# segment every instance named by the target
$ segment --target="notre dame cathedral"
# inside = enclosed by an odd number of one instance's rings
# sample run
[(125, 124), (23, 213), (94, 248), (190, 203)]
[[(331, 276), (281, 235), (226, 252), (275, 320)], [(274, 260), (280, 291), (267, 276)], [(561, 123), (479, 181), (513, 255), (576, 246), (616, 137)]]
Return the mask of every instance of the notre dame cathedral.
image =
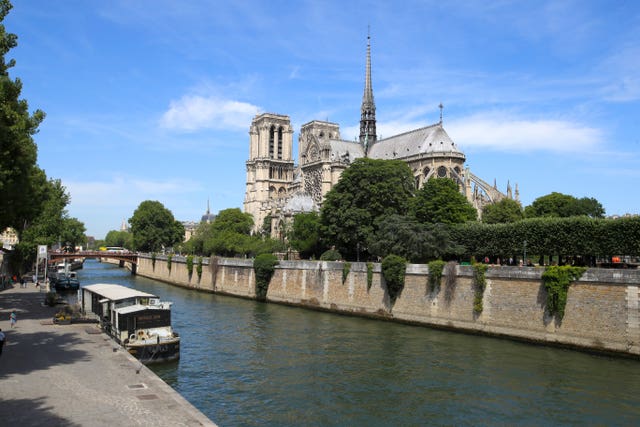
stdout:
[[(339, 124), (315, 120), (302, 125), (299, 134), (297, 166), (293, 158), (293, 131), (289, 116), (269, 113), (258, 114), (252, 121), (250, 128), (250, 151), (247, 165), (246, 191), (243, 210), (253, 216), (256, 231), (261, 229), (266, 218), (271, 218), (272, 237), (280, 237), (285, 224), (297, 213), (319, 210), (326, 194), (338, 181), (343, 171), (357, 158), (366, 157), (377, 159), (398, 159), (406, 162), (412, 171), (415, 179), (416, 188), (420, 188), (427, 179), (442, 177), (449, 177), (458, 182), (460, 190), (478, 211), (480, 216), (484, 206), (506, 198), (514, 198), (510, 185), (507, 186), (506, 194), (472, 174), (465, 164), (466, 158), (444, 129), (441, 114), (439, 122), (434, 124), (383, 139), (377, 139), (375, 114), (376, 110), (372, 86), (370, 40), (368, 38), (366, 60), (365, 85), (361, 108), (360, 132), (358, 141), (341, 140)], [(515, 199), (518, 200), (518, 189), (516, 184)]]

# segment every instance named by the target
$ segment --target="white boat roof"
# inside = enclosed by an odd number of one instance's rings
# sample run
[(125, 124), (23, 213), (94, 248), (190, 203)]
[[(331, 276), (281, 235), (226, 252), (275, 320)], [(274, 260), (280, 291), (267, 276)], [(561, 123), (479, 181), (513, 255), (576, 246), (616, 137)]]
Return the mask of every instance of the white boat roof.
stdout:
[(168, 307), (161, 305), (144, 305), (136, 304), (116, 309), (115, 312), (120, 314), (124, 314), (141, 311), (150, 310), (166, 310)]
[(107, 299), (115, 301), (135, 297), (152, 297), (157, 298), (157, 296), (155, 295), (140, 291), (120, 285), (114, 284), (96, 284), (85, 286), (82, 288), (99, 295)]

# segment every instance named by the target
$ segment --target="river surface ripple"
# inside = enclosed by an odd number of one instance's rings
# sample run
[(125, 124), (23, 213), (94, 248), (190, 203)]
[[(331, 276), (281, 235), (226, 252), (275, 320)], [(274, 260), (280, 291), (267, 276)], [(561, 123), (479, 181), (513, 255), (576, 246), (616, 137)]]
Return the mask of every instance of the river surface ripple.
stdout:
[(158, 375), (219, 426), (372, 426), (473, 425), (640, 425), (640, 361), (597, 355), (393, 323), (331, 314), (187, 290), (130, 274), (127, 270), (88, 259), (79, 274), (82, 286), (97, 283), (117, 283), (159, 295), (163, 301), (173, 301), (173, 325), (182, 337), (180, 362), (150, 366)]

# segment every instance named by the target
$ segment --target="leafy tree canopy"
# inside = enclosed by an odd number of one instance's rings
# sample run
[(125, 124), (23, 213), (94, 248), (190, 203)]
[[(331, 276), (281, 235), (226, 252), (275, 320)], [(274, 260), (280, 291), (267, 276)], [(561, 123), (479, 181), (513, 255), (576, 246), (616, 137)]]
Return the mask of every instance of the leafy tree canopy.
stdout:
[(308, 213), (302, 213), (294, 215), (293, 223), (289, 234), (288, 239), (292, 247), (300, 253), (301, 258), (306, 258), (313, 257), (318, 258), (322, 253), (324, 249), (320, 241), (320, 230), (321, 226), (320, 217), (317, 212), (310, 212)]
[(553, 192), (535, 199), (531, 205), (526, 207), (524, 212), (526, 218), (545, 217), (563, 217), (580, 216), (584, 215), (594, 218), (603, 218), (605, 213), (603, 206), (595, 199), (586, 197), (578, 199), (573, 196), (564, 194), (557, 192)]
[(214, 234), (223, 231), (230, 231), (241, 234), (249, 235), (254, 224), (252, 216), (248, 213), (244, 213), (238, 208), (231, 208), (220, 211), (211, 225), (211, 232)]
[(107, 234), (105, 238), (105, 246), (109, 246), (122, 247), (129, 249), (133, 248), (133, 237), (131, 233), (127, 231), (110, 230)]
[(343, 172), (339, 181), (327, 194), (321, 210), (321, 234), (326, 246), (335, 246), (347, 259), (354, 259), (359, 245), (364, 245), (376, 229), (376, 220), (380, 217), (396, 214), (405, 215), (409, 208), (409, 203), (414, 191), (414, 181), (410, 169), (404, 162), (397, 160), (379, 160), (363, 158), (355, 160), (350, 167)]
[(459, 190), (456, 182), (448, 178), (435, 178), (428, 180), (418, 192), (411, 205), (411, 213), (419, 222), (428, 223), (456, 224), (476, 220), (477, 216), (476, 210)]
[(38, 131), (38, 127), (46, 115), (38, 109), (31, 116), (26, 99), (20, 99), (22, 84), (19, 79), (11, 79), (8, 70), (16, 64), (14, 60), (5, 61), (5, 57), (11, 49), (17, 46), (17, 36), (7, 32), (1, 23), (13, 7), (8, 0), (0, 0), (0, 207), (0, 230), (10, 226), (20, 233), (25, 223), (30, 223), (39, 215), (40, 207), (44, 200), (42, 190), (46, 177), (43, 171), (36, 166), (37, 148), (32, 136)]
[(180, 222), (175, 220), (171, 211), (166, 208), (158, 201), (152, 201), (148, 200), (142, 202), (134, 212), (133, 216), (129, 220), (133, 237), (133, 243), (136, 250), (148, 252), (157, 252), (161, 250), (165, 247), (171, 247), (175, 244), (181, 242), (184, 236), (184, 228)]
[(485, 206), (482, 213), (482, 222), (489, 224), (504, 223), (511, 223), (523, 219), (523, 209), (519, 202), (512, 199), (505, 198), (495, 203)]
[(455, 255), (463, 252), (462, 248), (456, 245), (450, 238), (448, 228), (442, 224), (428, 224), (420, 223), (413, 217), (397, 215), (393, 215), (388, 217), (380, 218), (377, 231), (368, 242), (369, 249), (372, 254), (382, 258), (394, 253), (415, 263), (422, 263), (449, 255)]

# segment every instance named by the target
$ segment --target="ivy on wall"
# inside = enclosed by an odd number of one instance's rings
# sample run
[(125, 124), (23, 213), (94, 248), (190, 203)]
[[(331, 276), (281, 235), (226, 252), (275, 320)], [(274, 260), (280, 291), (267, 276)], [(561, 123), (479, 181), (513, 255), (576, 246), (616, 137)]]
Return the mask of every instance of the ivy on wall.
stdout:
[(441, 260), (435, 260), (428, 263), (428, 287), (430, 292), (434, 292), (439, 288), (441, 279), (443, 274), (443, 270), (446, 263)]
[(478, 314), (482, 313), (483, 309), (483, 297), (486, 286), (486, 280), (485, 276), (488, 266), (480, 263), (477, 263), (473, 265), (475, 293), (473, 308), (475, 313)]
[(381, 267), (383, 276), (386, 282), (392, 305), (403, 290), (404, 285), (407, 260), (399, 256), (391, 254), (383, 259)]
[(171, 270), (172, 264), (172, 259), (173, 255), (171, 254), (170, 253), (167, 257), (167, 267), (170, 273)]
[(186, 263), (188, 274), (189, 280), (192, 276), (193, 272), (193, 255), (188, 255), (186, 258)]
[(373, 263), (369, 262), (367, 262), (367, 290), (369, 290), (371, 288), (373, 279)]
[(151, 255), (152, 266), (152, 270), (155, 270), (156, 257), (156, 253), (154, 251)]
[(586, 270), (584, 267), (562, 266), (548, 266), (542, 275), (542, 279), (547, 292), (546, 307), (547, 312), (551, 315), (556, 315), (560, 320), (564, 316), (567, 299), (568, 289), (571, 282), (579, 279)]
[(196, 267), (196, 272), (198, 276), (198, 279), (200, 282), (202, 274), (203, 262), (202, 257), (199, 257), (198, 260)]
[(345, 283), (350, 271), (351, 263), (349, 262), (345, 262), (343, 263), (342, 278), (342, 284), (344, 284)]
[(253, 265), (256, 279), (255, 290), (256, 298), (263, 301), (266, 300), (269, 284), (275, 270), (275, 266), (278, 264), (278, 260), (276, 256), (271, 254), (262, 254), (255, 257)]

